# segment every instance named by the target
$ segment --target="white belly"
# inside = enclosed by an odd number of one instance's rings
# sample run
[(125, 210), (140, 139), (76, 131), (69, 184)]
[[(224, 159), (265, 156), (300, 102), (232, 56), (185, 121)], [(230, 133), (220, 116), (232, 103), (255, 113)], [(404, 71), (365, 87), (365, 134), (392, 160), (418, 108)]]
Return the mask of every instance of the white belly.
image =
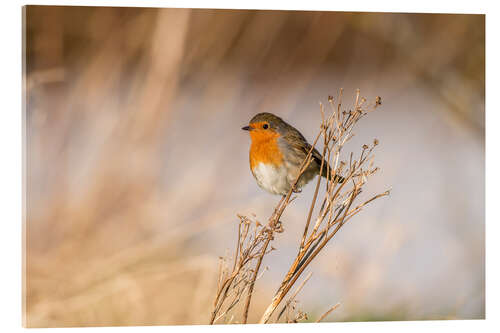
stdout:
[(277, 167), (272, 164), (259, 163), (252, 171), (253, 174), (259, 186), (264, 189), (274, 194), (278, 194), (285, 195), (289, 191), (290, 187), (287, 177), (287, 171), (285, 167)]

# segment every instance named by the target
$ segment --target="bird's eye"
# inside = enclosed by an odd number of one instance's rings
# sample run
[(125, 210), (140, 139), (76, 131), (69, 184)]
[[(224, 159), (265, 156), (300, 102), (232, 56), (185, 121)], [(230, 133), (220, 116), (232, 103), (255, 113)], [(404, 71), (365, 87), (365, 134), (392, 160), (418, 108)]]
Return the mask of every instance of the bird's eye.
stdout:
[(269, 125), (268, 124), (264, 124), (263, 127), (263, 129), (268, 129), (269, 127)]

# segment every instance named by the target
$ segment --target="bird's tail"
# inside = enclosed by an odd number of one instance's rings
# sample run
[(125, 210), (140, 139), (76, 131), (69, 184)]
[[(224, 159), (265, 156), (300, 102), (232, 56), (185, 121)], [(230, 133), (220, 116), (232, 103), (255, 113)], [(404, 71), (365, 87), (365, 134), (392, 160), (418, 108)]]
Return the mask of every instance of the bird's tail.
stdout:
[[(345, 179), (341, 176), (336, 174), (334, 177), (334, 182), (343, 183)], [(326, 170), (323, 170), (322, 176), (327, 179)], [(332, 173), (331, 175), (331, 172), (328, 176), (328, 180), (331, 180)]]
[[(343, 183), (345, 179), (345, 178), (339, 175), (335, 175), (334, 177), (334, 181), (339, 183)], [(331, 175), (329, 178), (331, 179)]]

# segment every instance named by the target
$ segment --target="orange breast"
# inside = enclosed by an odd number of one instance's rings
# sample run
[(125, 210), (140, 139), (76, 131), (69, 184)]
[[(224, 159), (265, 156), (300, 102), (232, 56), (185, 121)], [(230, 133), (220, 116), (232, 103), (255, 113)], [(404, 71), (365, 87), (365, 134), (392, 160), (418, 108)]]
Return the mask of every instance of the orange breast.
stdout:
[(260, 163), (271, 164), (279, 166), (283, 163), (283, 156), (279, 148), (278, 143), (279, 134), (268, 131), (261, 131), (257, 130), (255, 131), (251, 131), (250, 134), (252, 142), (250, 149), (250, 166), (252, 170)]

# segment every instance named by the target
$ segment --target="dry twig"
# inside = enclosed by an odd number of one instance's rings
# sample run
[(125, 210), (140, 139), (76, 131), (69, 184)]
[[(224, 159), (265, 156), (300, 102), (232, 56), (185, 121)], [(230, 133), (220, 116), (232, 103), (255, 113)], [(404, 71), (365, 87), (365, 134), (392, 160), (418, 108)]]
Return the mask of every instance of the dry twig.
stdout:
[(320, 317), (316, 322), (317, 323), (321, 322), (325, 317), (329, 315), (329, 314), (340, 306), (340, 303), (337, 303), (322, 315)]

